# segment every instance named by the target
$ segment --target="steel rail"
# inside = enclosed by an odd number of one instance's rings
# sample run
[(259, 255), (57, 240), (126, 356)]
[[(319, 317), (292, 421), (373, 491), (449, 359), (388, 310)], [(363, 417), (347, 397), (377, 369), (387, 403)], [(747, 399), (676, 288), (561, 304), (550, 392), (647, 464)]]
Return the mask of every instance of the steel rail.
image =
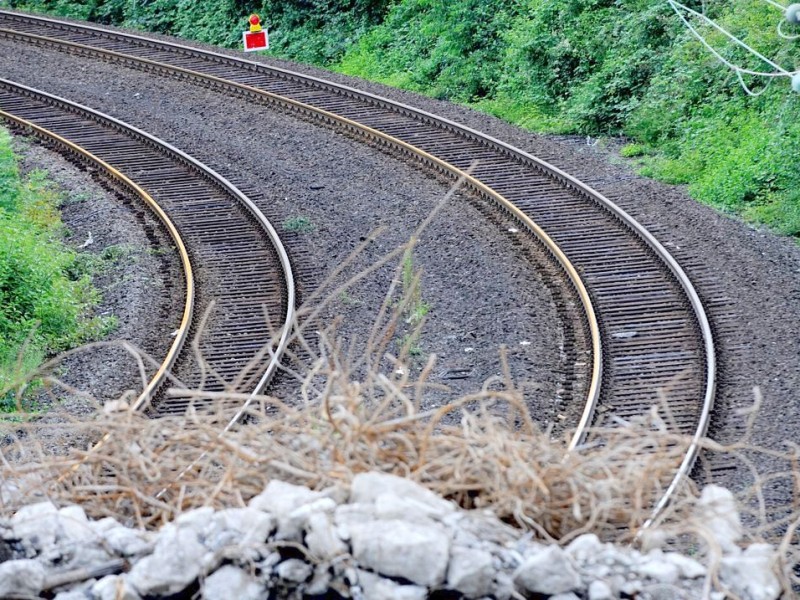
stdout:
[[(584, 431), (589, 427), (599, 398), (602, 384), (602, 369), (603, 349), (597, 317), (589, 294), (575, 267), (560, 248), (544, 230), (509, 200), (465, 171), (400, 139), (352, 120), (299, 101), (243, 84), (179, 67), (73, 42), (63, 42), (59, 40), (33, 34), (24, 34), (28, 37), (57, 45), (68, 45), (93, 54), (99, 53), (122, 60), (133, 60), (156, 68), (168, 70), (215, 83), (221, 86), (237, 89), (251, 96), (261, 97), (288, 108), (317, 115), (329, 124), (338, 124), (351, 131), (365, 135), (416, 157), (428, 164), (456, 178), (462, 178), (477, 191), (494, 200), (523, 224), (549, 251), (565, 271), (583, 306), (592, 345), (592, 372), (586, 403), (578, 427), (579, 432)], [(574, 436), (570, 444), (570, 450), (574, 449), (584, 434), (580, 433)], [(0, 33), (11, 32), (0, 27)]]
[[(139, 411), (151, 398), (153, 393), (163, 382), (174, 363), (185, 343), (193, 316), (195, 301), (195, 286), (192, 265), (182, 237), (172, 221), (160, 205), (147, 192), (121, 172), (86, 149), (63, 137), (30, 121), (0, 109), (0, 119), (14, 123), (23, 128), (32, 132), (42, 138), (51, 140), (98, 167), (104, 172), (137, 195), (151, 210), (162, 223), (177, 247), (185, 278), (186, 296), (180, 325), (166, 356), (155, 373), (132, 406), (132, 410)], [(3, 84), (7, 81), (0, 79)]]
[[(266, 233), (279, 259), (286, 286), (286, 312), (282, 319), (281, 334), (262, 375), (250, 393), (250, 397), (237, 413), (226, 430), (240, 419), (254, 398), (263, 391), (277, 370), (288, 343), (295, 316), (296, 295), (293, 272), (287, 251), (275, 228), (259, 208), (247, 196), (225, 177), (193, 157), (172, 145), (142, 130), (113, 117), (82, 105), (51, 94), (0, 78), (0, 86), (18, 90), (29, 96), (44, 99), (54, 104), (68, 107), (72, 110), (91, 116), (95, 121), (107, 123), (131, 136), (144, 140), (165, 154), (171, 154), (185, 164), (189, 165), (220, 186), (240, 202), (256, 220)], [(159, 367), (157, 380), (151, 381), (136, 403), (135, 410), (140, 409), (151, 398), (153, 393), (163, 381), (175, 361), (188, 333), (195, 296), (195, 287), (192, 277), (187, 286), (191, 302), (188, 313), (184, 312), (180, 331), (165, 362)], [(146, 197), (168, 227), (171, 235), (180, 249), (182, 260), (192, 274), (191, 268), (185, 246), (177, 230), (164, 211), (143, 189), (110, 165), (104, 164), (116, 174), (118, 178)], [(66, 139), (63, 143), (75, 148), (81, 155), (90, 154)], [(28, 123), (35, 128), (39, 126), (0, 110), (3, 115), (8, 114), (13, 120)]]
[[(301, 81), (320, 88), (335, 91), (348, 97), (355, 97), (454, 132), (458, 132), (465, 137), (499, 150), (507, 155), (536, 166), (569, 188), (587, 197), (606, 209), (647, 245), (669, 270), (682, 289), (692, 309), (701, 338), (705, 361), (702, 406), (689, 450), (665, 495), (654, 511), (654, 518), (668, 502), (669, 495), (688, 472), (695, 460), (700, 439), (706, 434), (714, 399), (716, 382), (716, 365), (713, 334), (701, 300), (690, 279), (677, 262), (658, 240), (629, 214), (603, 195), (547, 162), (485, 134), (423, 111), (345, 86), (252, 61), (237, 58), (224, 54), (85, 25), (0, 11), (0, 15), (7, 15), (19, 19), (35, 20), (44, 24), (54, 23), (58, 26), (95, 32), (108, 37), (128, 39), (140, 45), (155, 48), (165, 48), (175, 52), (208, 58), (213, 61), (235, 63), (245, 68), (279, 75), (294, 81)], [(181, 69), (195, 77), (211, 80), (209, 75), (161, 63), (161, 67), (174, 71)], [(591, 423), (595, 407), (588, 404), (582, 420), (582, 426)], [(585, 428), (581, 428), (572, 439), (571, 449), (582, 443)], [(6, 35), (37, 37), (33, 34), (3, 29)], [(39, 36), (44, 41), (60, 46), (69, 43), (61, 40)], [(125, 60), (147, 60), (116, 52)], [(108, 53), (112, 51), (91, 47), (92, 52)], [(259, 89), (261, 95), (269, 93)], [(319, 108), (309, 107), (318, 113)]]

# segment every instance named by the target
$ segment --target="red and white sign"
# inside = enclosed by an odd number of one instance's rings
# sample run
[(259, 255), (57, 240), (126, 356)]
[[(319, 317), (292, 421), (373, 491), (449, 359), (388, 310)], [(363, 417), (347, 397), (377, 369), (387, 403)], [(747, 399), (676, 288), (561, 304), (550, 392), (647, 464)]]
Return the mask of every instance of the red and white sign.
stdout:
[(268, 33), (265, 29), (257, 32), (243, 32), (244, 51), (248, 52), (267, 49), (269, 48), (269, 40)]

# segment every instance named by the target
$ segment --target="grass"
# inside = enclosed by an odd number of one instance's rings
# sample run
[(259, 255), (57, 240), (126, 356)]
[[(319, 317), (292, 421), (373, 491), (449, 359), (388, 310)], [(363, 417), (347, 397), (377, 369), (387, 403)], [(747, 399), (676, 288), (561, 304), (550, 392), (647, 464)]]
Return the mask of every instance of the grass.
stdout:
[(402, 264), (402, 295), (405, 300), (403, 314), (405, 323), (410, 330), (402, 336), (399, 342), (402, 354), (407, 355), (417, 361), (424, 356), (424, 352), (419, 343), (423, 324), (431, 308), (429, 304), (422, 299), (421, 292), (421, 273), (415, 268), (413, 258), (413, 245), (409, 245), (403, 257)]
[(303, 233), (309, 233), (315, 230), (315, 226), (309, 217), (303, 216), (294, 216), (288, 218), (283, 221), (282, 226), (283, 230), (288, 232)]
[(60, 218), (61, 194), (49, 181), (44, 171), (33, 171), (25, 175), (21, 174), (8, 131), (0, 128), (0, 410), (8, 409), (12, 399), (11, 390), (22, 380), (48, 355), (71, 347), (104, 334), (114, 324), (113, 319), (87, 316), (98, 300), (98, 295), (91, 284), (91, 264), (82, 264), (78, 254), (66, 247), (63, 241), (67, 232)]

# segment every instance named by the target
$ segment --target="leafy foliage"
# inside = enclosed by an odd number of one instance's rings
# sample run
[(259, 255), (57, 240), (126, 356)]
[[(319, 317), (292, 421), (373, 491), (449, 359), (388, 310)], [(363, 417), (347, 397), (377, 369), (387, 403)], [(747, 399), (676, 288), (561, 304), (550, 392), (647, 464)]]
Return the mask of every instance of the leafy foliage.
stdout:
[(86, 312), (98, 299), (88, 274), (70, 277), (77, 255), (62, 244), (63, 228), (58, 211), (59, 195), (48, 185), (44, 173), (35, 172), (24, 178), (20, 175), (7, 131), (0, 129), (0, 399), (15, 381), (36, 366), (46, 354), (66, 349), (102, 333), (112, 322), (106, 319), (84, 317)]
[[(758, 99), (746, 96), (731, 72), (717, 62), (685, 29), (665, 0), (391, 0), (264, 0), (257, 6), (234, 0), (209, 0), (200, 12), (190, 0), (91, 0), (79, 3), (66, 0), (11, 0), (11, 5), (179, 35), (235, 47), (249, 11), (259, 11), (270, 28), (272, 54), (316, 64), (445, 99), (462, 102), (533, 130), (598, 135), (625, 135), (641, 147), (635, 153), (646, 156), (646, 172), (669, 181), (689, 183), (692, 194), (700, 200), (763, 222), (789, 234), (800, 235), (799, 172), (793, 163), (800, 141), (795, 116), (800, 99), (782, 79)], [(778, 38), (774, 28), (783, 15), (765, 2), (705, 0), (706, 12), (723, 26), (787, 68), (800, 64), (800, 45)], [(703, 33), (728, 58), (747, 67), (760, 66), (753, 57), (708, 28)]]

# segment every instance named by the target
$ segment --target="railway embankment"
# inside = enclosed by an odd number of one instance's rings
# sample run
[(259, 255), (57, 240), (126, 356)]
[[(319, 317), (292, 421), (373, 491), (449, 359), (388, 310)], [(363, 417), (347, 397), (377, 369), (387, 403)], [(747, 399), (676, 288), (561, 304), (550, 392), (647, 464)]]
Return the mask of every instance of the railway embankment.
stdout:
[(562, 600), (629, 598), (738, 598), (754, 600), (778, 599), (782, 588), (774, 571), (778, 550), (764, 543), (738, 547), (742, 527), (732, 493), (720, 487), (708, 487), (693, 509), (694, 525), (704, 528), (706, 561), (658, 547), (659, 531), (653, 531), (645, 550), (603, 543), (593, 534), (579, 535), (563, 547), (535, 541), (487, 511), (464, 511), (410, 480), (374, 472), (356, 475), (351, 485), (319, 491), (274, 480), (244, 506), (219, 510), (208, 507), (191, 510), (154, 532), (128, 527), (113, 518), (89, 519), (79, 505), (57, 506), (47, 501), (27, 506), (0, 523), (0, 549), (7, 559), (0, 564), (0, 598), (53, 597), (57, 600), (157, 599), (201, 597), (208, 600), (260, 600), (266, 598), (359, 598), (367, 600), (445, 598), (555, 598)]

